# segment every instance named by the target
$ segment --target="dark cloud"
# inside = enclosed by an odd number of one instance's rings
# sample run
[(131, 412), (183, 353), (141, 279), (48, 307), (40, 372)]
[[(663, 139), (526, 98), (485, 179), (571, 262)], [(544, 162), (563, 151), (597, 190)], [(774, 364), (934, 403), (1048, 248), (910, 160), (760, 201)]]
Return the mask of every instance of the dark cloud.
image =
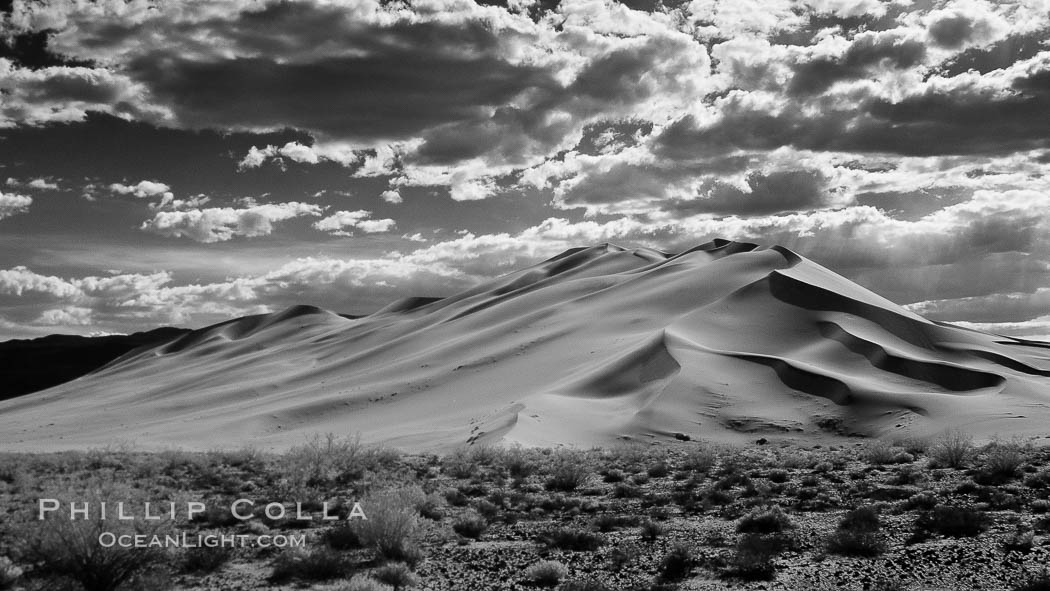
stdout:
[[(133, 78), (145, 84), (157, 101), (172, 108), (180, 124), (196, 128), (243, 129), (299, 128), (330, 138), (403, 139), (440, 124), (477, 119), (488, 107), (504, 105), (527, 88), (552, 86), (551, 78), (536, 68), (512, 65), (495, 53), (500, 40), (488, 26), (474, 21), (454, 26), (435, 22), (398, 22), (385, 26), (357, 23), (348, 10), (305, 3), (278, 2), (259, 10), (241, 12), (235, 19), (217, 19), (191, 25), (197, 36), (207, 31), (210, 37), (224, 39), (228, 51), (223, 54), (196, 46), (159, 48), (134, 59), (127, 67)], [(95, 31), (96, 43), (116, 43), (113, 31)], [(143, 29), (126, 31), (128, 37), (144, 35)]]
[(806, 115), (798, 110), (788, 109), (775, 113), (754, 109), (737, 98), (729, 97), (722, 106), (721, 119), (708, 127), (699, 127), (691, 116), (684, 117), (666, 128), (657, 140), (657, 153), (677, 159), (689, 159), (723, 153), (728, 149), (771, 150), (785, 145), (805, 149), (868, 153), (885, 153), (917, 156), (983, 154), (999, 154), (1050, 147), (1050, 71), (1040, 70), (1017, 79), (1011, 84), (1016, 93), (1006, 95), (977, 88), (963, 87), (947, 90), (931, 89), (896, 102), (883, 99), (860, 100), (853, 110), (846, 111), (830, 106), (815, 115)]
[(91, 66), (92, 62), (88, 60), (70, 58), (53, 52), (48, 47), (50, 38), (56, 31), (46, 30), (22, 32), (7, 36), (0, 34), (0, 58), (6, 58), (17, 66), (33, 70), (57, 66)]
[(816, 170), (780, 170), (768, 172), (755, 171), (749, 174), (746, 180), (749, 190), (745, 191), (733, 185), (718, 181), (710, 183), (706, 195), (698, 198), (674, 203), (673, 210), (685, 214), (708, 213), (747, 216), (813, 209), (825, 205), (828, 197), (827, 176)]
[(959, 48), (975, 34), (975, 23), (973, 18), (966, 14), (957, 13), (947, 15), (932, 22), (929, 27), (929, 33), (933, 41), (939, 46), (951, 49)]
[(822, 58), (800, 63), (794, 66), (794, 75), (788, 88), (789, 93), (796, 96), (818, 94), (829, 88), (836, 82), (863, 78), (875, 67), (907, 69), (921, 63), (926, 56), (926, 47), (922, 42), (888, 34), (874, 34), (869, 33), (856, 36), (844, 55), (836, 59)]
[(1050, 30), (1042, 29), (1029, 33), (1010, 35), (987, 47), (970, 47), (952, 57), (939, 67), (939, 72), (946, 77), (952, 77), (971, 70), (983, 74), (999, 69), (1006, 68), (1020, 61), (1030, 59), (1047, 48), (1047, 40), (1050, 36)]
[(653, 128), (652, 122), (634, 119), (624, 120), (604, 120), (593, 123), (585, 127), (580, 141), (575, 148), (577, 152), (587, 155), (596, 155), (609, 150), (615, 151), (636, 145), (639, 137), (649, 136)]
[(455, 59), (391, 48), (388, 54), (363, 57), (329, 58), (306, 64), (278, 63), (269, 58), (244, 58), (203, 64), (176, 58), (142, 60), (131, 66), (137, 78), (148, 84), (156, 96), (173, 107), (181, 123), (197, 128), (268, 129), (289, 126), (339, 138), (404, 138), (439, 123), (476, 117), (481, 107), (502, 104), (526, 88), (550, 83), (544, 74), (534, 69), (513, 66), (493, 58)]
[(851, 37), (856, 34), (866, 31), (879, 31), (891, 29), (897, 26), (895, 11), (888, 10), (881, 16), (869, 13), (845, 16), (831, 13), (807, 13), (800, 7), (795, 9), (796, 14), (803, 17), (805, 21), (801, 27), (778, 30), (770, 36), (769, 42), (782, 45), (805, 46), (812, 45), (815, 41), (818, 33), (827, 29), (834, 29), (844, 36)]
[[(591, 117), (626, 109), (644, 102), (660, 91), (672, 90), (669, 85), (659, 88), (651, 81), (642, 81), (647, 76), (653, 76), (665, 62), (673, 60), (683, 48), (681, 40), (658, 37), (636, 46), (611, 52), (590, 62), (567, 87), (557, 84), (545, 74), (534, 72), (532, 76), (532, 101), (526, 106), (506, 106), (495, 109), (493, 114), (480, 113), (473, 119), (443, 125), (425, 132), (423, 145), (410, 157), (417, 162), (429, 164), (446, 164), (484, 155), (497, 157), (502, 162), (522, 165), (537, 153), (546, 153), (553, 149)], [(550, 117), (553, 112), (562, 112), (573, 117)]]

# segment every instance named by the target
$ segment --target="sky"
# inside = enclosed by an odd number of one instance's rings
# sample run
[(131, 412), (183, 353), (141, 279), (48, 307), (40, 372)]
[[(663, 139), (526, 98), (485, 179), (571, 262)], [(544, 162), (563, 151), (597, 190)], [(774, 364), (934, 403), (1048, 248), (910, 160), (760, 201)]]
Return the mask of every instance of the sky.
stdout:
[(789, 248), (926, 317), (1003, 334), (1050, 339), (1050, 1), (708, 0), (515, 0), (323, 1), (213, 0), (203, 1), (0, 1), (0, 340), (46, 335), (129, 333), (165, 325), (196, 327), (305, 302), (345, 314), (367, 314), (400, 297), (448, 295), (571, 248), (606, 242), (676, 252), (718, 237)]

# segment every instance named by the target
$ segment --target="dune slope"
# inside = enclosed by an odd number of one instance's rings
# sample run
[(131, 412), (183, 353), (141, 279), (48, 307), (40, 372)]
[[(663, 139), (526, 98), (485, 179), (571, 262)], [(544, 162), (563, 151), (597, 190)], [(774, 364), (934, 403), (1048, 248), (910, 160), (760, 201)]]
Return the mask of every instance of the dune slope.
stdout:
[(297, 444), (311, 433), (360, 433), (363, 439), (413, 450), (441, 450), (471, 442), (537, 445), (604, 445), (624, 439), (657, 440), (681, 434), (712, 440), (794, 439), (820, 441), (851, 436), (924, 435), (957, 426), (981, 436), (1043, 433), (1050, 415), (1050, 348), (1043, 344), (980, 333), (928, 321), (786, 249), (717, 240), (678, 254), (603, 245), (573, 250), (449, 298), (398, 301), (370, 316), (352, 319), (303, 305), (275, 314), (242, 318), (192, 332), (160, 346), (132, 352), (91, 375), (51, 389), (0, 403), (0, 445), (12, 449), (70, 448), (124, 441), (155, 447), (213, 448), (247, 444), (279, 448)]

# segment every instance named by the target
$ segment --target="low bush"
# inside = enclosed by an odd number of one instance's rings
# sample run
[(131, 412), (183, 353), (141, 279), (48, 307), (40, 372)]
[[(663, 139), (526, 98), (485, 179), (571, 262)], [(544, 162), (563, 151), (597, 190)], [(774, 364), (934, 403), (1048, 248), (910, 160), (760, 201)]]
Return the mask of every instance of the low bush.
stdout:
[(660, 524), (650, 520), (647, 520), (640, 525), (640, 535), (642, 540), (649, 542), (653, 542), (665, 533), (665, 528)]
[(1020, 443), (1015, 441), (1010, 442), (994, 441), (985, 448), (983, 465), (974, 476), (975, 483), (986, 485), (1001, 485), (1017, 477), (1026, 458), (1026, 451)]
[(940, 436), (929, 449), (929, 455), (935, 466), (939, 467), (964, 468), (970, 461), (974, 451), (973, 438), (960, 430), (950, 430)]
[(608, 532), (632, 526), (638, 525), (640, 519), (636, 516), (630, 515), (601, 514), (591, 522), (593, 527), (600, 532)]
[(13, 588), (23, 574), (23, 570), (14, 564), (10, 559), (5, 556), (0, 556), (0, 589), (5, 591)]
[(727, 576), (748, 580), (772, 580), (775, 576), (775, 558), (786, 548), (786, 541), (778, 534), (767, 534), (749, 533), (742, 536), (738, 542), (723, 574)]
[(360, 504), (366, 508), (367, 519), (353, 520), (350, 526), (364, 547), (373, 548), (382, 558), (414, 564), (421, 558), (414, 539), (418, 528), (417, 511), (397, 490), (369, 494)]
[(988, 528), (988, 519), (984, 513), (974, 508), (964, 506), (948, 505), (938, 505), (933, 510), (920, 515), (915, 524), (915, 539), (919, 540), (926, 539), (929, 535), (934, 533), (951, 537), (975, 537)]
[(877, 556), (886, 550), (880, 531), (881, 526), (877, 511), (872, 506), (864, 506), (847, 512), (839, 523), (837, 530), (830, 535), (827, 540), (827, 548), (830, 553), (852, 556), (861, 556), (868, 557)]
[(789, 473), (787, 470), (779, 469), (775, 469), (769, 471), (767, 475), (767, 479), (771, 482), (776, 483), (784, 483), (788, 481), (789, 477)]
[(582, 486), (586, 482), (590, 475), (590, 470), (582, 464), (570, 461), (561, 461), (555, 467), (550, 476), (545, 483), (546, 490), (565, 492), (571, 492)]
[(662, 579), (670, 581), (677, 581), (687, 577), (696, 563), (696, 561), (689, 546), (683, 543), (676, 543), (660, 561), (659, 573)]
[(466, 538), (477, 539), (488, 529), (488, 523), (485, 518), (473, 511), (469, 511), (454, 521), (452, 528), (458, 534)]
[(600, 535), (588, 531), (569, 528), (555, 528), (539, 534), (538, 540), (548, 547), (576, 551), (593, 551), (600, 547), (604, 541)]
[(526, 569), (524, 575), (526, 580), (533, 585), (540, 587), (553, 587), (558, 585), (568, 574), (568, 568), (559, 562), (550, 560), (545, 560), (534, 564)]
[[(85, 591), (113, 591), (147, 573), (162, 578), (164, 571), (161, 567), (168, 563), (168, 554), (158, 547), (138, 548), (124, 548), (117, 544), (106, 546), (100, 545), (99, 536), (107, 532), (116, 535), (163, 535), (169, 531), (166, 522), (129, 521), (100, 519), (96, 514), (85, 520), (71, 520), (67, 516), (53, 515), (46, 519), (25, 524), (17, 535), (21, 540), (22, 557), (28, 562), (40, 565), (45, 572), (77, 581)], [(89, 505), (95, 507), (103, 501), (114, 507), (118, 499), (126, 502), (141, 496), (127, 487), (110, 482), (95, 482), (92, 489), (77, 495), (77, 500), (90, 499)], [(60, 498), (67, 495), (44, 493), (41, 498)]]
[(372, 577), (378, 581), (391, 586), (394, 591), (400, 591), (408, 588), (417, 586), (419, 582), (418, 577), (414, 574), (409, 566), (400, 562), (395, 562), (383, 566), (377, 569), (372, 572)]
[(778, 505), (766, 508), (760, 508), (756, 509), (741, 519), (737, 526), (737, 533), (779, 533), (794, 527), (790, 519)]

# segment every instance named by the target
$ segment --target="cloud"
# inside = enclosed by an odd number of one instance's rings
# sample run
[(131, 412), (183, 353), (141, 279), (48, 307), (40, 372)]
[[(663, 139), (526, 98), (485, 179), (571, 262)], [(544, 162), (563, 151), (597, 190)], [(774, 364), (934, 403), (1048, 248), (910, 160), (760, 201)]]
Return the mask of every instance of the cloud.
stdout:
[(23, 266), (18, 266), (11, 269), (0, 270), (0, 294), (20, 296), (30, 292), (49, 295), (60, 298), (67, 298), (79, 294), (80, 290), (76, 285), (54, 276), (47, 276), (35, 273)]
[(383, 191), (380, 196), (382, 200), (388, 203), (395, 204), (399, 204), (403, 202), (403, 199), (400, 193), (397, 189), (388, 189), (390, 190)]
[(235, 237), (257, 237), (272, 234), (274, 223), (305, 216), (321, 216), (322, 208), (317, 205), (295, 202), (274, 204), (266, 204), (237, 209), (229, 207), (157, 212), (152, 219), (144, 221), (140, 229), (168, 237), (184, 237), (198, 242), (211, 243), (231, 240)]
[(746, 178), (746, 190), (726, 182), (712, 181), (705, 182), (697, 198), (676, 202), (671, 206), (679, 212), (733, 214), (738, 215), (757, 215), (819, 208), (827, 205), (829, 199), (827, 187), (828, 179), (820, 170), (777, 170), (768, 172), (752, 171)]
[(92, 309), (74, 306), (62, 308), (45, 310), (37, 319), (34, 324), (50, 326), (89, 326), (93, 324)]
[(5, 96), (0, 108), (0, 128), (22, 124), (37, 125), (54, 122), (80, 121), (91, 111), (161, 122), (166, 116), (166, 109), (149, 104), (145, 99), (146, 89), (125, 75), (102, 68), (54, 66), (36, 70), (19, 67), (7, 59), (0, 57), (0, 90)]
[(789, 94), (797, 96), (818, 94), (828, 89), (836, 82), (861, 78), (877, 68), (904, 70), (922, 63), (926, 55), (926, 46), (922, 41), (908, 37), (895, 31), (889, 32), (867, 32), (856, 35), (842, 56), (835, 57), (822, 57), (799, 63), (794, 68), (795, 72), (788, 88)]
[(280, 147), (269, 145), (261, 149), (253, 145), (248, 152), (238, 164), (238, 170), (242, 171), (262, 166), (267, 161), (275, 160), (283, 168), (285, 164), (285, 160), (303, 164), (317, 164), (323, 161), (337, 162), (345, 167), (360, 161), (361, 155), (359, 151), (347, 146), (338, 144), (322, 145), (307, 145), (293, 141)]
[(120, 183), (114, 183), (109, 185), (109, 189), (115, 194), (128, 195), (133, 195), (139, 198), (148, 198), (158, 196), (171, 196), (171, 187), (164, 183), (156, 181), (143, 180), (133, 185), (127, 185)]
[(0, 193), (0, 220), (19, 214), (26, 212), (33, 203), (33, 199), (27, 196), (10, 193)]
[(939, 320), (991, 324), (1021, 323), (1042, 317), (1042, 322), (1046, 321), (1046, 312), (1050, 307), (1050, 288), (1040, 288), (1030, 292), (1008, 292), (969, 297), (923, 301), (906, 306), (916, 312)]
[(59, 185), (45, 178), (38, 178), (27, 181), (21, 181), (18, 179), (9, 177), (6, 181), (7, 186), (25, 188), (37, 190), (55, 190), (59, 189)]
[(365, 210), (339, 211), (312, 224), (315, 229), (341, 236), (352, 236), (354, 229), (367, 234), (374, 233), (387, 232), (394, 228), (396, 222), (391, 219), (383, 219), (375, 220), (369, 219), (373, 212)]

